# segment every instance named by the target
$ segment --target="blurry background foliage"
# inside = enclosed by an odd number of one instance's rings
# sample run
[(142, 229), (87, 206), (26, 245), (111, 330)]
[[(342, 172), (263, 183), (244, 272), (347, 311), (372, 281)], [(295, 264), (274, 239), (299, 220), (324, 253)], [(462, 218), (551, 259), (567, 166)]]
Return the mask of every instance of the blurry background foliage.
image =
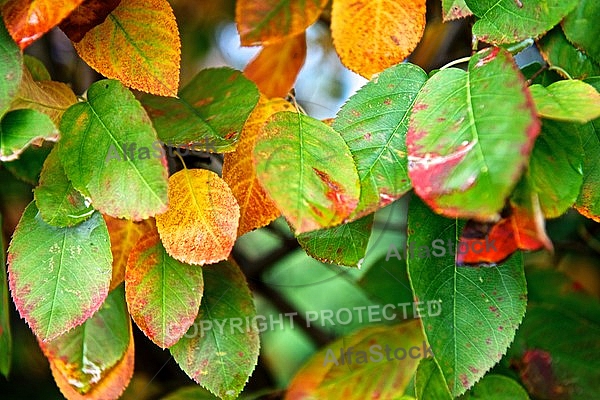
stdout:
[[(408, 195), (391, 205), (377, 212), (367, 254), (360, 270), (325, 264), (309, 257), (299, 246), (285, 221), (280, 218), (267, 227), (245, 235), (236, 242), (233, 254), (244, 272), (255, 297), (258, 314), (266, 316), (284, 313), (328, 310), (413, 301), (404, 262), (393, 259), (384, 261), (391, 242), (402, 252), (405, 243)], [(536, 285), (529, 288), (529, 303), (555, 295), (557, 303), (570, 304), (572, 309), (591, 308), (588, 317), (600, 325), (597, 302), (600, 297), (600, 225), (571, 210), (560, 218), (548, 221), (547, 229), (555, 247), (555, 253), (541, 252), (526, 254), (528, 281)], [(260, 48), (241, 48), (234, 20), (235, 0), (171, 0), (182, 40), (181, 87), (203, 68), (227, 65), (242, 70)], [(294, 329), (282, 329), (278, 326), (261, 334), (261, 354), (259, 362), (242, 395), (263, 393), (263, 398), (279, 398), (300, 366), (318, 349), (336, 338), (354, 331), (361, 325), (356, 316), (350, 325), (323, 328), (317, 325), (307, 329), (301, 321), (297, 321)], [(327, 11), (307, 32), (308, 50), (306, 62), (295, 84), (296, 99), (309, 115), (321, 119), (333, 117), (342, 105), (366, 80), (342, 66), (332, 46), (329, 28), (329, 19)], [(14, 344), (13, 363), (9, 381), (0, 377), (0, 399), (63, 399), (52, 378), (48, 364), (31, 331), (13, 308), (11, 314)], [(167, 350), (160, 350), (135, 328), (135, 374), (122, 398), (139, 400), (163, 398), (180, 387), (191, 386), (177, 398), (212, 398), (195, 385), (176, 364)], [(428, 72), (458, 58), (471, 55), (471, 18), (442, 23), (439, 0), (427, 2), (427, 26), (422, 42), (408, 59)], [(5, 247), (25, 207), (32, 200), (32, 191), (43, 161), (50, 149), (44, 147), (28, 149), (17, 161), (0, 165), (0, 200)], [(54, 29), (28, 48), (25, 52), (42, 60), (54, 80), (69, 83), (78, 95), (101, 77), (79, 59), (70, 42), (59, 29)], [(492, 371), (520, 379), (508, 354)], [(222, 161), (218, 155), (186, 161), (190, 167), (196, 162), (218, 171)], [(516, 61), (522, 66), (540, 58), (534, 49), (519, 54)], [(560, 321), (546, 319), (544, 323), (561, 330)], [(559, 332), (554, 344), (567, 339)], [(576, 347), (578, 338), (573, 336), (569, 345)], [(517, 351), (521, 339), (519, 331), (515, 340)]]

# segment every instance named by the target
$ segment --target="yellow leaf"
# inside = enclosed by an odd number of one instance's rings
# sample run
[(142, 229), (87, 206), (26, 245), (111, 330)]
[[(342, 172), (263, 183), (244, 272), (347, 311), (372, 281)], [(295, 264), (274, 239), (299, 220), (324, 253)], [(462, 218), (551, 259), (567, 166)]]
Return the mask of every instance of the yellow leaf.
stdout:
[(268, 97), (285, 97), (293, 86), (297, 76), (304, 63), (306, 56), (306, 43), (305, 32), (298, 35), (294, 36), (277, 43), (265, 46), (256, 57), (246, 67), (244, 74), (257, 85), (260, 91)]
[(426, 0), (333, 0), (331, 28), (335, 48), (343, 64), (353, 71), (367, 78), (383, 70), (404, 60), (415, 48), (422, 37), (425, 25)]
[(169, 207), (166, 213), (157, 215), (155, 220), (163, 244), (167, 252), (174, 258), (185, 263), (199, 265), (209, 264), (224, 260), (228, 257), (235, 241), (240, 215), (240, 209), (232, 192), (223, 179), (213, 172), (202, 169), (184, 169), (169, 177), (168, 198)]
[(269, 101), (262, 95), (257, 106), (248, 119), (244, 126), (238, 146), (234, 152), (225, 155), (223, 167), (223, 178), (231, 189), (240, 206), (240, 219), (238, 231), (238, 236), (268, 224), (280, 215), (279, 210), (260, 185), (257, 179), (252, 158), (255, 143), (262, 126), (270, 116), (279, 111), (289, 111), (293, 109), (292, 105), (283, 99), (274, 99)]
[(131, 220), (114, 218), (107, 215), (103, 215), (105, 221), (108, 229), (111, 245), (111, 250), (113, 257), (112, 277), (109, 290), (112, 290), (121, 284), (124, 280), (128, 258), (131, 251), (139, 239), (146, 233), (156, 230), (155, 220), (151, 218), (139, 222), (135, 222)]
[(122, 0), (119, 6), (111, 12), (104, 22), (89, 31), (80, 42), (73, 44), (82, 59), (93, 68), (107, 78), (118, 79), (125, 85), (138, 90), (158, 95), (176, 97), (179, 83), (180, 51), (180, 40), (177, 26), (173, 12), (167, 0)]
[(249, 46), (261, 44), (270, 44), (291, 36), (300, 34), (316, 21), (327, 4), (329, 0), (237, 0), (236, 5), (236, 22), (243, 46)]

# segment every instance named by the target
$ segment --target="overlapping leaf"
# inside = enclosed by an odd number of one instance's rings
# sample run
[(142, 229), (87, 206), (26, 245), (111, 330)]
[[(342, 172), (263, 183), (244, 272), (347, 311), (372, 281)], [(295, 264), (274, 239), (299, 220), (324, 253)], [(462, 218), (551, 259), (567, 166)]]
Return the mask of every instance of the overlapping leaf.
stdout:
[(102, 80), (93, 84), (87, 91), (87, 101), (75, 104), (64, 114), (60, 124), (61, 139), (58, 143), (59, 155), (63, 163), (66, 174), (76, 189), (91, 199), (93, 206), (103, 213), (114, 217), (141, 220), (165, 211), (167, 206), (167, 172), (164, 159), (149, 153), (157, 143), (157, 137), (150, 120), (141, 106), (128, 89), (122, 86), (117, 80)]
[(12, 297), (18, 311), (39, 338), (44, 341), (51, 340), (81, 324), (99, 309), (107, 295), (110, 281), (112, 257), (110, 251), (109, 238), (105, 223), (99, 213), (95, 213), (87, 220), (73, 227), (59, 228), (48, 225), (42, 219), (33, 201), (25, 210), (17, 227), (9, 248), (9, 280)]
[(244, 387), (257, 362), (259, 351), (259, 339), (257, 325), (253, 323), (256, 313), (251, 294), (242, 272), (233, 261), (224, 261), (219, 264), (203, 267), (205, 290), (199, 312), (194, 324), (183, 338), (169, 349), (172, 355), (182, 369), (195, 381), (222, 399), (235, 399)]
[(236, 21), (242, 45), (247, 46), (262, 44), (269, 44), (299, 34), (315, 22), (327, 4), (328, 0), (265, 0), (261, 1), (247, 0), (238, 0), (236, 4)]
[(540, 52), (548, 64), (551, 66), (559, 67), (566, 71), (572, 78), (579, 79), (600, 75), (600, 65), (581, 51), (568, 42), (560, 27), (556, 27), (542, 38), (538, 42)]
[(314, 258), (324, 262), (334, 263), (334, 264), (360, 268), (365, 256), (370, 236), (373, 223), (373, 213), (354, 221), (334, 227), (303, 233), (298, 236), (298, 241), (307, 254)]
[(421, 246), (433, 247), (433, 240), (442, 240), (444, 244), (458, 243), (464, 223), (438, 216), (415, 196), (409, 206), (408, 233), (408, 258), (409, 276), (415, 297), (422, 301), (441, 299), (442, 311), (439, 316), (422, 315), (421, 318), (428, 341), (453, 396), (461, 395), (499, 361), (512, 341), (525, 312), (526, 300), (526, 284), (521, 255), (516, 254), (505, 263), (492, 268), (457, 267), (454, 254), (434, 248), (427, 256), (421, 250)]
[(569, 41), (582, 50), (596, 62), (600, 64), (600, 44), (597, 38), (600, 33), (600, 27), (597, 22), (600, 17), (600, 3), (594, 0), (580, 0), (576, 8), (564, 19), (562, 26), (565, 34)]
[(294, 109), (290, 103), (282, 99), (267, 100), (263, 96), (243, 127), (239, 143), (234, 152), (225, 155), (222, 175), (224, 181), (228, 184), (240, 207), (240, 218), (238, 230), (238, 236), (266, 225), (271, 222), (281, 214), (271, 199), (267, 195), (257, 179), (252, 158), (255, 143), (262, 127), (268, 118), (276, 112)]
[(418, 366), (415, 377), (415, 391), (418, 400), (451, 400), (454, 398), (450, 392), (440, 369), (436, 361), (432, 358), (428, 358), (421, 361)]
[(427, 79), (426, 73), (420, 67), (410, 64), (402, 64), (385, 70), (351, 97), (338, 113), (332, 127), (341, 134), (350, 149), (356, 164), (361, 183), (360, 201), (352, 215), (358, 217), (371, 213), (399, 198), (412, 187), (408, 174), (408, 163), (406, 155), (406, 136), (411, 110), (417, 94)]
[(121, 0), (83, 0), (85, 1), (71, 13), (66, 19), (61, 22), (60, 27), (73, 42), (79, 42), (89, 30), (102, 23), (115, 8), (120, 4)]
[(89, 218), (93, 214), (93, 209), (82, 195), (73, 186), (66, 176), (63, 165), (59, 157), (57, 148), (55, 146), (46, 159), (40, 177), (40, 184), (34, 191), (36, 205), (43, 220), (50, 225), (61, 227), (73, 226)]
[(214, 172), (203, 169), (184, 169), (172, 175), (169, 179), (168, 197), (169, 205), (167, 212), (156, 216), (156, 223), (163, 245), (170, 256), (184, 263), (199, 265), (209, 264), (224, 260), (229, 256), (236, 238), (240, 213), (239, 206), (233, 194), (225, 182)]
[(519, 178), (540, 129), (540, 123), (536, 116), (528, 89), (510, 54), (498, 48), (488, 48), (474, 55), (470, 60), (467, 72), (453, 68), (442, 70), (429, 79), (416, 99), (407, 136), (409, 174), (416, 192), (435, 211), (452, 217), (475, 218), (482, 220), (495, 220), (505, 201)]
[[(581, 135), (582, 145), (584, 152), (584, 158), (583, 171), (584, 175), (582, 188), (576, 203), (576, 208), (581, 214), (600, 222), (600, 190), (598, 189), (600, 181), (600, 165), (598, 162), (600, 155), (600, 119), (596, 119), (581, 127)], [(600, 90), (600, 78), (595, 77), (587, 81), (598, 90)]]
[(144, 106), (152, 120), (161, 140), (170, 145), (179, 146), (191, 144), (192, 150), (216, 152), (232, 152), (236, 146), (244, 124), (259, 100), (259, 92), (255, 85), (238, 71), (225, 67), (202, 70), (179, 94), (179, 98), (163, 98), (149, 95), (143, 96), (141, 100)]
[(530, 160), (528, 173), (532, 187), (537, 193), (542, 211), (546, 218), (556, 218), (568, 210), (578, 198), (583, 180), (583, 164), (584, 152), (581, 135), (587, 130), (578, 124), (543, 120), (541, 135), (537, 139)]
[(123, 0), (109, 15), (103, 23), (90, 30), (81, 41), (74, 43), (75, 48), (82, 59), (105, 77), (119, 80), (128, 87), (163, 96), (176, 96), (179, 84), (180, 42), (179, 33), (173, 12), (167, 0)]
[(20, 154), (18, 159), (13, 161), (4, 163), (3, 166), (16, 177), (21, 180), (34, 186), (38, 184), (40, 175), (43, 165), (53, 146), (52, 142), (42, 142), (39, 146), (35, 143), (31, 146), (28, 147)]
[(81, 325), (61, 336), (49, 342), (39, 342), (43, 352), (50, 362), (54, 376), (60, 374), (78, 394), (84, 395), (88, 394), (100, 384), (106, 380), (111, 371), (125, 356), (130, 344), (131, 327), (124, 296), (123, 287), (110, 293), (105, 302), (95, 314)]
[(67, 85), (61, 82), (49, 81), (51, 80), (36, 81), (29, 71), (25, 70), (17, 93), (10, 106), (11, 110), (24, 109), (34, 109), (49, 116), (53, 123), (59, 126), (61, 117), (67, 109), (77, 101), (76, 97), (71, 88)]
[(554, 83), (546, 87), (538, 84), (530, 86), (530, 90), (532, 95), (539, 115), (545, 118), (557, 120), (585, 123), (593, 119), (600, 117), (600, 95), (593, 86), (579, 80), (562, 80)]
[(4, 116), (0, 122), (0, 161), (11, 161), (17, 159), (22, 152), (31, 144), (35, 141), (39, 141), (43, 139), (52, 140), (57, 140), (58, 132), (54, 124), (48, 116), (38, 111), (30, 109), (10, 111)]
[(112, 277), (110, 286), (110, 290), (114, 289), (124, 281), (128, 259), (129, 255), (139, 239), (146, 234), (156, 229), (155, 221), (151, 218), (139, 222), (123, 219), (119, 219), (104, 215), (108, 230), (111, 244), (111, 252), (113, 257), (112, 272)]
[(48, 31), (57, 25), (84, 0), (66, 0), (59, 3), (49, 0), (9, 0), (3, 5), (2, 12), (7, 28), (15, 42), (23, 49), (28, 46)]
[(465, 0), (466, 5), (479, 19), (473, 27), (472, 34), (484, 42), (497, 44), (517, 42), (529, 38), (537, 38), (557, 24), (576, 7), (578, 0), (530, 0), (526, 1), (516, 0)]
[(30, 73), (33, 80), (38, 81), (50, 81), (51, 77), (49, 72), (46, 68), (42, 61), (28, 54), (23, 54), (23, 63), (26, 68)]
[(4, 77), (0, 81), (0, 118), (7, 111), (12, 100), (18, 90), (22, 75), (23, 67), (23, 58), (20, 50), (10, 36), (4, 25), (3, 21), (0, 20), (0, 76)]
[(294, 228), (296, 234), (337, 225), (345, 221), (355, 209), (358, 203), (360, 192), (358, 175), (350, 152), (340, 134), (322, 122), (302, 114), (290, 112), (279, 112), (271, 117), (264, 126), (254, 148), (254, 159), (257, 176), (261, 184)]
[(152, 231), (143, 236), (133, 248), (128, 260), (125, 282), (128, 309), (133, 319), (141, 330), (155, 343), (162, 348), (171, 347), (182, 337), (193, 323), (197, 315), (203, 292), (202, 268), (182, 263), (169, 256), (164, 248), (157, 231)]
[[(4, 375), (5, 378), (8, 378), (12, 362), (12, 335), (10, 327), (9, 301), (7, 279), (4, 241), (2, 233), (0, 236), (0, 312), (0, 374)], [(2, 226), (2, 218), (0, 215), (0, 226)]]
[[(349, 336), (337, 340), (315, 354), (294, 377), (287, 391), (285, 399), (290, 400), (313, 398), (324, 399), (342, 398), (349, 400), (362, 400), (372, 398), (387, 400), (395, 399), (406, 390), (419, 362), (419, 357), (426, 357), (427, 347), (421, 331), (420, 321), (417, 319), (389, 327), (376, 326), (364, 328)], [(409, 357), (408, 352), (416, 346), (418, 357)], [(350, 351), (351, 355), (340, 355), (345, 350)]]
[(426, 0), (335, 0), (332, 7), (331, 26), (333, 42), (343, 64), (353, 71), (369, 79), (374, 74), (402, 61), (414, 50), (423, 35), (425, 24)]
[(261, 92), (268, 97), (285, 97), (294, 85), (298, 74), (304, 63), (306, 56), (306, 34), (303, 32), (297, 35), (293, 36), (276, 43), (264, 46), (260, 53), (245, 67), (244, 74), (257, 85)]
[(459, 398), (459, 400), (483, 399), (490, 400), (503, 400), (507, 399), (516, 400), (529, 400), (530, 398), (525, 389), (514, 380), (502, 375), (492, 374), (485, 376), (480, 382), (476, 383), (472, 389)]
[(448, 21), (466, 17), (467, 17), (473, 14), (466, 4), (464, 0), (442, 0), (442, 7), (443, 19), (446, 23)]

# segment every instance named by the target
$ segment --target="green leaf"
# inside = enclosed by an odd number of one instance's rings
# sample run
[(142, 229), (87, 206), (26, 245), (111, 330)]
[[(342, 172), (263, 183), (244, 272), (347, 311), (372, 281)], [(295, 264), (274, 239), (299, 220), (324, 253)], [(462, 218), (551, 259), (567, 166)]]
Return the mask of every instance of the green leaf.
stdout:
[(428, 358), (421, 361), (417, 369), (415, 378), (416, 396), (418, 400), (451, 400), (454, 398), (451, 394), (447, 386), (441, 371), (434, 358)]
[(444, 22), (470, 16), (472, 12), (469, 8), (464, 0), (442, 0), (442, 13)]
[(342, 337), (319, 351), (302, 367), (289, 386), (286, 399), (334, 399), (357, 400), (371, 399), (392, 400), (405, 393), (422, 357), (430, 351), (422, 334), (420, 321), (416, 319), (392, 326), (368, 326), (346, 337)]
[(264, 126), (254, 148), (254, 159), (258, 180), (289, 222), (295, 229), (296, 235), (313, 230), (334, 226), (346, 221), (358, 204), (360, 192), (359, 179), (351, 153), (340, 134), (324, 123), (303, 114), (291, 112), (280, 112), (273, 115)]
[(229, 68), (223, 67), (203, 70), (199, 72), (190, 83), (181, 90), (178, 98), (168, 98), (149, 95), (144, 95), (141, 100), (156, 129), (161, 140), (168, 145), (178, 146), (191, 145), (192, 150), (216, 152), (232, 152), (237, 145), (244, 123), (258, 102), (259, 93), (255, 84), (243, 76), (241, 72)]
[[(5, 251), (3, 235), (4, 234), (0, 233), (0, 316), (0, 373), (7, 379), (11, 368), (12, 354), (12, 337), (10, 325), (10, 317), (8, 291), (6, 269)], [(0, 226), (2, 226), (2, 217), (0, 214)]]
[(41, 171), (45, 160), (54, 146), (55, 143), (44, 141), (41, 146), (32, 145), (27, 147), (19, 156), (19, 158), (10, 162), (2, 163), (15, 177), (34, 186), (38, 184)]
[(259, 339), (257, 326), (253, 323), (256, 313), (251, 293), (239, 267), (231, 261), (225, 261), (202, 267), (205, 287), (199, 313), (193, 325), (184, 337), (170, 349), (172, 355), (182, 369), (196, 382), (222, 399), (235, 399), (244, 387), (257, 362), (259, 350)]
[(591, 58), (568, 42), (560, 27), (556, 27), (538, 41), (538, 46), (543, 57), (550, 66), (558, 67), (564, 70), (574, 79), (583, 79), (593, 76), (600, 75), (600, 65), (595, 62)]
[(161, 242), (158, 232), (154, 231), (145, 235), (136, 243), (129, 256), (125, 277), (127, 301), (130, 314), (140, 329), (155, 343), (162, 348), (171, 347), (183, 336), (194, 322), (202, 299), (203, 287), (202, 271), (200, 267), (188, 265), (178, 261), (168, 255)]
[(98, 382), (102, 381), (111, 370), (123, 357), (129, 345), (130, 339), (130, 322), (125, 301), (123, 286), (121, 285), (110, 293), (98, 311), (84, 323), (52, 341), (40, 344), (46, 356), (60, 371), (77, 391), (84, 394), (90, 391)]
[(461, 400), (481, 399), (490, 400), (504, 400), (508, 399), (515, 400), (529, 400), (529, 397), (526, 391), (515, 381), (505, 376), (492, 374), (486, 376), (469, 391), (459, 398)]
[(541, 117), (558, 120), (585, 123), (593, 119), (600, 117), (600, 94), (591, 85), (579, 80), (563, 80), (553, 83), (547, 87), (537, 84), (530, 86), (530, 90), (534, 100), (538, 113)]
[[(421, 300), (441, 299), (442, 314), (432, 317), (426, 314), (421, 317), (425, 332), (436, 359), (453, 396), (461, 395), (499, 361), (511, 343), (525, 312), (527, 292), (522, 257), (518, 253), (504, 263), (492, 268), (478, 267), (461, 267), (456, 265), (456, 256), (449, 251), (440, 251), (439, 243), (453, 243), (455, 248), (461, 237), (464, 221), (446, 219), (437, 215), (414, 196), (409, 207), (408, 230), (409, 234), (408, 271), (415, 297)], [(421, 245), (433, 249), (427, 257), (421, 250)], [(501, 245), (490, 242), (490, 246)]]
[(504, 43), (514, 43), (529, 38), (536, 38), (543, 34), (559, 23), (566, 15), (574, 9), (579, 0), (465, 0), (467, 5), (479, 19), (474, 25), (472, 31), (477, 38), (485, 42), (497, 44)]
[(162, 400), (218, 400), (218, 397), (216, 397), (209, 392), (204, 389), (200, 387), (194, 386), (189, 387), (183, 387), (177, 390), (162, 398)]
[(600, 19), (600, 3), (596, 0), (580, 0), (577, 6), (564, 20), (562, 25), (566, 38), (578, 48), (582, 50), (596, 62), (600, 64), (600, 43), (597, 39), (600, 34), (600, 26), (598, 22)]
[[(578, 211), (585, 216), (594, 220), (600, 222), (600, 192), (599, 188), (600, 182), (600, 165), (597, 163), (600, 158), (600, 119), (596, 119), (581, 127), (581, 137), (584, 154), (583, 179), (583, 184), (575, 206)], [(586, 81), (600, 91), (600, 78), (596, 77)]]
[(540, 123), (535, 114), (535, 110), (525, 82), (512, 57), (507, 51), (499, 48), (488, 48), (474, 55), (469, 63), (467, 72), (454, 68), (442, 70), (429, 79), (417, 97), (411, 118), (407, 139), (409, 174), (416, 192), (436, 212), (452, 217), (493, 220), (498, 218), (498, 214), (521, 174), (540, 129)]
[(0, 161), (9, 161), (17, 159), (22, 152), (34, 141), (41, 138), (55, 140), (58, 135), (58, 131), (51, 120), (48, 116), (38, 111), (25, 109), (12, 111), (6, 114), (2, 119), (0, 125)]
[(543, 213), (546, 218), (556, 218), (568, 210), (578, 198), (583, 180), (583, 158), (584, 150), (581, 144), (581, 127), (577, 124), (547, 120), (543, 120), (541, 134), (536, 141), (530, 159), (528, 174), (532, 187), (537, 193)]
[(34, 191), (34, 195), (37, 207), (43, 220), (50, 225), (61, 227), (66, 227), (75, 225), (89, 218), (93, 212), (93, 208), (89, 205), (85, 199), (73, 186), (65, 174), (63, 165), (59, 157), (58, 150), (55, 146), (46, 159), (41, 173), (39, 186)]
[(45, 66), (42, 61), (37, 58), (27, 54), (24, 54), (23, 58), (23, 62), (27, 69), (30, 73), (32, 77), (35, 81), (50, 81), (51, 79), (49, 72)]
[(357, 220), (331, 228), (303, 233), (297, 237), (298, 241), (307, 254), (316, 259), (325, 262), (352, 267), (356, 267), (360, 268), (365, 256), (373, 224), (373, 215), (371, 214)]
[(102, 304), (107, 295), (111, 276), (112, 258), (108, 233), (105, 222), (99, 213), (94, 213), (91, 218), (74, 227), (59, 228), (48, 225), (42, 219), (33, 201), (25, 210), (15, 231), (9, 249), (9, 280), (12, 297), (18, 311), (39, 338), (44, 341), (51, 340), (81, 324), (93, 314)]
[(2, 117), (9, 108), (10, 103), (16, 94), (20, 84), (23, 70), (22, 67), (23, 61), (21, 51), (7, 31), (5, 27), (3, 19), (0, 18), (0, 77), (3, 77), (0, 80), (0, 117)]
[(361, 186), (360, 200), (356, 209), (352, 214), (352, 218), (364, 216), (394, 201), (411, 189), (411, 183), (407, 173), (406, 138), (410, 113), (417, 94), (427, 79), (427, 75), (420, 67), (410, 64), (401, 64), (385, 70), (351, 97), (338, 113), (332, 127), (342, 135), (350, 150), (357, 165)]
[(162, 154), (155, 151), (159, 144), (154, 130), (150, 121), (142, 107), (129, 90), (116, 80), (102, 80), (91, 85), (87, 92), (88, 101), (75, 104), (63, 115), (60, 130), (62, 135), (57, 147), (67, 176), (78, 191), (90, 198), (94, 207), (103, 213), (114, 217), (141, 220), (165, 211), (167, 207), (167, 171)]

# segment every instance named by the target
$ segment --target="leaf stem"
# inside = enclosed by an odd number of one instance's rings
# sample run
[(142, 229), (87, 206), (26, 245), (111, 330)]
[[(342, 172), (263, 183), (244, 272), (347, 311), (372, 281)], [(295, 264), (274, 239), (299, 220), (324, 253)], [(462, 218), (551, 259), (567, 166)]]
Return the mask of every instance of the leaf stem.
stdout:
[(563, 74), (565, 76), (570, 80), (574, 80), (573, 79), (569, 73), (565, 70), (562, 68), (558, 66), (551, 66), (547, 69), (552, 70), (553, 70)]
[(454, 60), (443, 66), (439, 69), (440, 71), (461, 63), (467, 62), (470, 60), (471, 56), (467, 56), (469, 57), (465, 57), (458, 59)]

